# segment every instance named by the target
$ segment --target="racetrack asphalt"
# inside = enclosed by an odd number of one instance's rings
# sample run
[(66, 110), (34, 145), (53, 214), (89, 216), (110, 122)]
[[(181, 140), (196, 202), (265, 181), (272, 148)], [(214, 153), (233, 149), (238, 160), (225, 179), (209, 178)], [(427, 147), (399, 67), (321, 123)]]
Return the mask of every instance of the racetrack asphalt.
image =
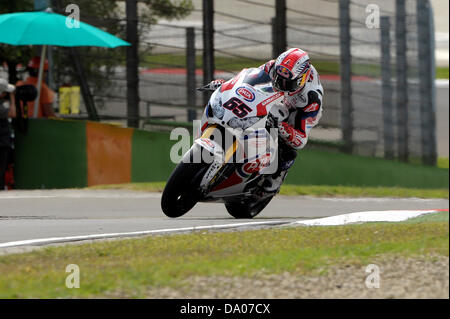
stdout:
[[(34, 190), (0, 192), (0, 244), (16, 241), (47, 238), (129, 232), (151, 231), (156, 230), (215, 225), (226, 225), (238, 223), (268, 222), (275, 224), (287, 223), (299, 220), (325, 217), (354, 212), (384, 210), (448, 209), (449, 203), (448, 199), (348, 198), (317, 198), (301, 196), (277, 196), (258, 216), (251, 220), (236, 220), (228, 214), (223, 204), (217, 203), (199, 203), (192, 210), (182, 217), (175, 219), (168, 218), (162, 212), (160, 206), (161, 194), (118, 190)], [(250, 224), (243, 228), (252, 228)]]

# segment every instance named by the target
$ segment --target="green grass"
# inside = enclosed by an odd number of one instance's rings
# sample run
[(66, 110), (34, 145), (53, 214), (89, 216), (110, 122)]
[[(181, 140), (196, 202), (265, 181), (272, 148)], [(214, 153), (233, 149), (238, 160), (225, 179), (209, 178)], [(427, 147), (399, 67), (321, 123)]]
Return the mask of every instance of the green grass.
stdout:
[(406, 198), (410, 197), (425, 198), (449, 198), (449, 193), (448, 189), (423, 189), (409, 188), (387, 187), (361, 187), (339, 186), (334, 186), (322, 185), (318, 186), (306, 185), (283, 185), (280, 190), (280, 194), (285, 195), (301, 195), (314, 196), (361, 197), (391, 197)]
[(449, 173), (448, 169), (419, 165), (384, 159), (311, 149), (307, 149), (299, 152), (296, 162), (289, 172), (286, 179), (286, 184), (302, 185), (328, 185), (358, 187), (391, 187), (425, 189), (448, 189), (449, 181)]
[(449, 169), (449, 158), (444, 158), (440, 157), (442, 158), (438, 158), (437, 163), (437, 167), (447, 169)]
[[(156, 54), (154, 55), (146, 55), (142, 61), (142, 66), (149, 68), (186, 68), (186, 59), (184, 55), (168, 54)], [(237, 72), (244, 68), (254, 67), (258, 67), (267, 62), (270, 59), (256, 59), (231, 57), (215, 56), (215, 66), (216, 70), (221, 70)], [(320, 74), (333, 75), (339, 74), (339, 63), (334, 61), (314, 60), (313, 63)], [(380, 69), (378, 66), (359, 64), (353, 64), (353, 72), (355, 75), (380, 76)], [(202, 68), (203, 66), (202, 55), (196, 55), (196, 68)]]
[(87, 188), (91, 189), (95, 189), (93, 190), (100, 189), (118, 189), (134, 191), (158, 192), (162, 192), (164, 188), (166, 183), (164, 182), (144, 182), (142, 183), (131, 183), (119, 184), (101, 185), (91, 186)]
[(436, 70), (436, 78), (439, 79), (449, 79), (449, 67), (437, 67)]
[(449, 212), (447, 211), (443, 211), (438, 213), (426, 214), (415, 218), (411, 218), (405, 222), (411, 223), (410, 222), (414, 223), (429, 222), (449, 222)]
[[(416, 189), (406, 188), (384, 187), (359, 187), (337, 186), (331, 186), (323, 185), (319, 186), (309, 185), (282, 185), (280, 192), (281, 195), (294, 196), (316, 196), (359, 197), (391, 197), (406, 198), (410, 197), (425, 198), (449, 198), (449, 194), (448, 189)], [(148, 182), (144, 183), (133, 183), (91, 186), (90, 189), (119, 189), (136, 191), (157, 192), (162, 192), (165, 186), (165, 182)]]
[[(146, 55), (142, 57), (141, 66), (149, 68), (186, 68), (186, 59), (185, 55), (175, 54), (155, 54), (153, 55)], [(269, 59), (255, 59), (239, 57), (235, 57), (215, 56), (215, 66), (216, 70), (223, 70), (236, 72), (244, 68), (257, 67), (265, 63)], [(326, 75), (335, 75), (339, 74), (339, 62), (316, 59), (311, 59), (319, 74)], [(354, 63), (352, 66), (352, 74), (371, 77), (381, 77), (381, 69), (379, 65), (363, 64)], [(449, 67), (436, 67), (436, 78), (449, 78)], [(202, 55), (196, 55), (196, 68), (202, 68), (203, 64)]]
[[(169, 54), (157, 54), (153, 55), (147, 55), (143, 57), (141, 64), (143, 67), (154, 68), (186, 68), (186, 59), (185, 55)], [(260, 59), (240, 58), (235, 58), (216, 56), (215, 59), (215, 66), (217, 70), (239, 71), (244, 68), (253, 67), (258, 67), (263, 64), (267, 62), (267, 60)], [(203, 60), (201, 55), (196, 55), (196, 68), (203, 68)]]
[[(144, 297), (148, 287), (176, 286), (191, 276), (233, 275), (248, 276), (264, 273), (278, 273), (286, 271), (296, 274), (320, 274), (326, 272), (329, 266), (344, 264), (365, 265), (387, 255), (405, 256), (428, 255), (449, 255), (449, 222), (423, 222), (419, 223), (373, 223), (354, 225), (327, 227), (300, 227), (236, 232), (214, 233), (197, 232), (192, 234), (165, 236), (154, 236), (138, 239), (98, 242), (89, 244), (52, 247), (23, 254), (0, 256), (0, 298), (41, 298), (74, 297), (98, 297), (107, 296), (114, 292), (120, 292), (121, 296), (134, 297)], [(80, 289), (66, 289), (65, 284), (66, 274), (65, 269), (68, 264), (77, 264), (80, 268)]]

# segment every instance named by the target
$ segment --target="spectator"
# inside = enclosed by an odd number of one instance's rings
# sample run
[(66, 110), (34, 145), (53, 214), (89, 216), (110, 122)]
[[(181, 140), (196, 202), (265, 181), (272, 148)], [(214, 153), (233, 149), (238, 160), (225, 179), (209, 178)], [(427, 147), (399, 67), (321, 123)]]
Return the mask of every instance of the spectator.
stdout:
[[(0, 191), (5, 190), (5, 172), (7, 168), (8, 161), (8, 157), (10, 153), (11, 149), (11, 132), (9, 123), (8, 118), (14, 118), (16, 115), (15, 98), (14, 93), (15, 87), (2, 78), (0, 78)], [(6, 102), (10, 101), (9, 102), (9, 108), (6, 107)]]
[[(53, 105), (55, 93), (46, 85), (44, 80), (43, 80), (41, 86), (41, 92), (37, 117), (56, 117), (53, 109)], [(36, 56), (29, 61), (27, 68), (29, 75), (25, 81), (21, 81), (17, 82), (16, 86), (20, 86), (28, 84), (34, 85), (37, 90), (38, 75), (40, 63), (40, 57)], [(28, 118), (32, 118), (34, 115), (34, 101), (31, 101), (27, 103), (28, 105)], [(44, 65), (44, 74), (43, 78), (44, 79), (46, 75), (48, 70), (48, 62), (49, 61), (45, 60)]]

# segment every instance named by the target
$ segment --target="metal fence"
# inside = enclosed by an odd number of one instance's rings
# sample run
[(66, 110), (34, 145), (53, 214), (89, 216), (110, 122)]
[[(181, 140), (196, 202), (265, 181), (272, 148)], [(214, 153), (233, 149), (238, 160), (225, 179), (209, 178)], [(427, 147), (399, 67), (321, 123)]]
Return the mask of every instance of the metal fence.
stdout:
[[(207, 97), (198, 93), (194, 89), (214, 78), (229, 79), (243, 67), (256, 67), (269, 60), (288, 47), (299, 47), (309, 52), (313, 63), (319, 71), (325, 92), (323, 117), (317, 128), (312, 131), (312, 139), (342, 142), (347, 151), (360, 154), (407, 160), (420, 157), (426, 164), (433, 164), (436, 159), (434, 112), (434, 93), (433, 30), (432, 13), (427, 0), (319, 0), (315, 1), (297, 0), (233, 0), (223, 1), (193, 0), (195, 9), (187, 19), (175, 21), (160, 21), (155, 25), (140, 23), (139, 106), (140, 125), (145, 128), (149, 119), (167, 119), (183, 121), (199, 118)], [(93, 92), (100, 119), (127, 119), (125, 54), (101, 55), (105, 60), (118, 59), (121, 65), (108, 72), (108, 85)], [(79, 50), (83, 60), (96, 58), (95, 54)]]
[[(349, 1), (351, 38), (352, 96), (353, 142), (357, 153), (364, 153), (391, 158), (397, 157), (404, 161), (420, 158), (427, 164), (434, 164), (436, 160), (436, 151), (434, 85), (434, 32), (432, 22), (432, 12), (428, 1), (414, 0), (379, 0), (365, 1)], [(370, 20), (369, 15), (375, 12), (381, 17), (379, 25)]]

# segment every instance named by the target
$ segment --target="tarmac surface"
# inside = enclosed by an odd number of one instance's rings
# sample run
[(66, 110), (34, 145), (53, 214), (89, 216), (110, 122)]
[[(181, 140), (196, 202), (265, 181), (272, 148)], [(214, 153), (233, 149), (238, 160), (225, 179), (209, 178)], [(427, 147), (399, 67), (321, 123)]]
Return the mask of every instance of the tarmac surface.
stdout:
[(58, 237), (79, 236), (114, 233), (150, 231), (216, 225), (244, 224), (243, 229), (255, 227), (263, 223), (275, 225), (300, 220), (325, 217), (354, 212), (386, 210), (448, 209), (449, 201), (445, 199), (419, 199), (413, 198), (405, 199), (383, 198), (322, 198), (287, 196), (278, 196), (253, 220), (236, 220), (228, 214), (223, 204), (217, 203), (199, 203), (192, 210), (182, 217), (175, 219), (168, 218), (162, 212), (160, 206), (160, 193), (152, 193), (115, 190), (35, 190), (33, 191), (10, 191), (0, 193), (0, 245), (8, 242)]

